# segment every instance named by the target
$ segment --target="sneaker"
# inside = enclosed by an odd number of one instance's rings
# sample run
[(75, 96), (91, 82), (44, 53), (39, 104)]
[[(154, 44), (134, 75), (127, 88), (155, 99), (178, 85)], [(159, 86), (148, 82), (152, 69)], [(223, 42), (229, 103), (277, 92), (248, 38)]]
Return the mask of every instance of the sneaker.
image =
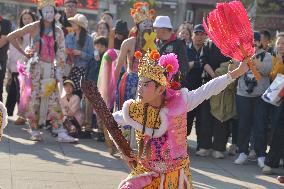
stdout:
[(42, 141), (43, 140), (40, 132), (38, 131), (31, 131), (30, 133), (31, 135), (30, 140), (35, 141)]
[(222, 152), (218, 151), (213, 151), (212, 153), (212, 157), (214, 157), (216, 159), (223, 159), (224, 158), (224, 154)]
[(265, 165), (262, 169), (262, 173), (265, 174), (269, 175), (272, 174), (272, 168), (269, 166)]
[(228, 150), (227, 150), (229, 155), (234, 156), (237, 154), (237, 146), (235, 144), (231, 144), (228, 148)]
[(248, 157), (245, 153), (240, 153), (238, 158), (234, 161), (234, 165), (235, 164), (241, 165), (247, 163)]
[(210, 155), (210, 150), (201, 148), (196, 152), (197, 157), (198, 156), (205, 157)]
[(261, 169), (262, 168), (266, 165), (264, 163), (265, 161), (265, 157), (259, 157), (257, 158), (258, 164), (258, 165)]
[(248, 160), (251, 161), (256, 161), (257, 160), (257, 156), (254, 150), (251, 150), (248, 156)]
[(24, 125), (26, 121), (24, 118), (18, 117), (16, 121), (13, 123), (16, 125)]
[(66, 143), (75, 143), (79, 141), (77, 138), (74, 138), (70, 136), (66, 133), (65, 132), (61, 132), (60, 134), (59, 132), (57, 139), (56, 138), (57, 142)]

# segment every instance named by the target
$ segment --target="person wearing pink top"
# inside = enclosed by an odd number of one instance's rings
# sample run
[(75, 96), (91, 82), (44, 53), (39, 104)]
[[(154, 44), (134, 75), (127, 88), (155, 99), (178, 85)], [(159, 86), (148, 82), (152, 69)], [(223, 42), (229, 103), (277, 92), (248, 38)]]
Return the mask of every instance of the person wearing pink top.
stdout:
[(81, 129), (81, 126), (84, 120), (84, 114), (80, 107), (80, 99), (78, 95), (73, 94), (74, 89), (75, 85), (73, 81), (68, 79), (64, 81), (64, 89), (66, 93), (67, 94), (60, 99), (60, 103), (64, 117), (63, 122), (64, 127), (68, 132), (68, 134), (74, 137), (77, 137)]

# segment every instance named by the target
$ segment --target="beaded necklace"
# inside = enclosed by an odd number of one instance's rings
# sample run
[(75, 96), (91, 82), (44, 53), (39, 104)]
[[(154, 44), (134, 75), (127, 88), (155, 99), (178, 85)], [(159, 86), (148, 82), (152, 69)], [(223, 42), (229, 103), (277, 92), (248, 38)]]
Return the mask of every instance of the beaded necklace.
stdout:
[[(140, 159), (143, 153), (144, 149), (144, 137), (146, 126), (147, 121), (148, 111), (149, 104), (145, 104), (144, 107), (144, 111), (143, 124), (142, 133), (142, 137), (139, 142), (138, 157)], [(154, 122), (153, 132), (152, 133), (152, 138), (154, 135), (155, 129), (155, 125), (157, 124), (161, 108), (163, 106), (163, 102), (158, 109), (158, 112)], [(151, 145), (149, 140), (146, 145), (146, 149), (148, 156), (151, 149)]]

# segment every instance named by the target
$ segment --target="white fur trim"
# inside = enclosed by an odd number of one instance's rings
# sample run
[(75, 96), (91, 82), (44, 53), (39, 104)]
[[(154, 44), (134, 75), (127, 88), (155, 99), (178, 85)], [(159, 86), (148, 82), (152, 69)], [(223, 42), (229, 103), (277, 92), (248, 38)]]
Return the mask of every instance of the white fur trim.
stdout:
[[(139, 123), (131, 118), (129, 115), (129, 107), (134, 100), (133, 101), (132, 99), (125, 102), (124, 103), (122, 110), (123, 117), (126, 124), (131, 126), (137, 130), (141, 131), (142, 133), (143, 126)], [(159, 128), (160, 129), (155, 129), (154, 135), (153, 138), (157, 138), (162, 136), (167, 131), (168, 127), (168, 121), (167, 117), (168, 109), (166, 108), (161, 108), (160, 112), (161, 124)], [(145, 135), (151, 136), (152, 138), (153, 129), (149, 128), (146, 128), (145, 131)]]
[(125, 183), (130, 180), (135, 179), (146, 176), (152, 176), (156, 177), (154, 176), (158, 174), (155, 172), (146, 172), (142, 174), (140, 174), (136, 176), (129, 177), (122, 181), (121, 182), (118, 187), (118, 189), (120, 189), (124, 183)]
[(165, 178), (165, 174), (162, 174), (161, 177), (160, 183), (160, 187), (158, 188), (163, 189), (163, 186)]
[(187, 97), (188, 93), (188, 89), (187, 88), (183, 88), (179, 91), (181, 91), (181, 94), (186, 105), (186, 110), (189, 111), (189, 107), (188, 96)]
[(179, 172), (179, 184), (178, 189), (183, 189), (184, 177), (184, 169), (180, 169)]
[(112, 114), (115, 120), (118, 124), (119, 125), (124, 126), (125, 124), (125, 120), (124, 122), (122, 111), (118, 111)]

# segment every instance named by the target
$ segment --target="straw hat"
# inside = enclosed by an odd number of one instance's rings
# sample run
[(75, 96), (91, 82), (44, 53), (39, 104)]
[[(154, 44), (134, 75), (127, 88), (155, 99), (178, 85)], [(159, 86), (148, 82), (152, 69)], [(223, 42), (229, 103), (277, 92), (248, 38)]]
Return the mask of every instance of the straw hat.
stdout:
[(75, 23), (83, 28), (87, 30), (88, 26), (88, 21), (86, 17), (84, 15), (80, 14), (77, 14), (73, 17), (68, 18), (68, 21), (71, 22)]

